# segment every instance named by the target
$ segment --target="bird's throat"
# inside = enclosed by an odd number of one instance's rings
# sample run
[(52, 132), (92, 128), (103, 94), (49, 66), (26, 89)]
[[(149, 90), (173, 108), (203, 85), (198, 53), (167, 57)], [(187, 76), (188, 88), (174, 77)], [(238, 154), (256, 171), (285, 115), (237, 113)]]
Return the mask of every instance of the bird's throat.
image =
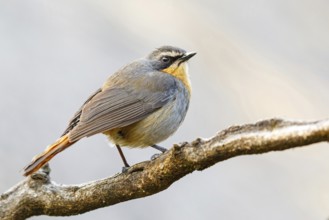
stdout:
[(173, 65), (167, 68), (162, 70), (162, 71), (174, 76), (175, 77), (179, 79), (185, 86), (191, 95), (191, 85), (188, 73), (188, 65), (186, 62), (176, 66), (178, 65)]

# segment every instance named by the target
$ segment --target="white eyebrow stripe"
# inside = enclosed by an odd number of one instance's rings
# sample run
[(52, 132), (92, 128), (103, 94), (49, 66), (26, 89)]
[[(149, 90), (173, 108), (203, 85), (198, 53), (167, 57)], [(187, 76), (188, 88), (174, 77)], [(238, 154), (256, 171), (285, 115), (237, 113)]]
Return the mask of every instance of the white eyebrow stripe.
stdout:
[(166, 51), (168, 52), (163, 52), (158, 54), (157, 57), (158, 58), (162, 57), (163, 56), (170, 56), (171, 57), (180, 56), (183, 54), (176, 52), (178, 51)]

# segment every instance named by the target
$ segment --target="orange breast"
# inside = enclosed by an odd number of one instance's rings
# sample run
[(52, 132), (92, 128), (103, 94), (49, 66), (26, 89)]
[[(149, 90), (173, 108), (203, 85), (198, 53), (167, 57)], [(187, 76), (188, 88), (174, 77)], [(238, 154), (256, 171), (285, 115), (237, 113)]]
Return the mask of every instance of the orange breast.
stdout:
[(188, 72), (188, 67), (187, 63), (182, 63), (181, 65), (177, 66), (171, 66), (163, 70), (162, 71), (172, 75), (182, 81), (186, 88), (189, 92), (191, 95), (191, 86), (189, 77)]

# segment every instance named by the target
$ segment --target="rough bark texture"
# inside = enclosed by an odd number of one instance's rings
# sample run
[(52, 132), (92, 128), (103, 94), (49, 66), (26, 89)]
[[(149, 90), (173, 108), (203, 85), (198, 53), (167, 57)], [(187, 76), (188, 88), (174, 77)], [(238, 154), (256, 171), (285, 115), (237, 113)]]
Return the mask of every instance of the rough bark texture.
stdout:
[(196, 170), (202, 170), (219, 162), (239, 155), (256, 154), (287, 149), (329, 140), (329, 120), (309, 122), (293, 121), (286, 121), (279, 119), (272, 119), (241, 126), (233, 126), (220, 132), (209, 140), (197, 139), (190, 143), (176, 144), (170, 150), (151, 161), (147, 161), (134, 165), (126, 172), (104, 179), (78, 185), (61, 185), (50, 180), (48, 166), (44, 168), (35, 174), (25, 179), (0, 196), (0, 219), (8, 220), (13, 219), (18, 220), (38, 215), (65, 216), (80, 214), (99, 208), (112, 205), (129, 200), (148, 196), (166, 189), (173, 183), (188, 174)]

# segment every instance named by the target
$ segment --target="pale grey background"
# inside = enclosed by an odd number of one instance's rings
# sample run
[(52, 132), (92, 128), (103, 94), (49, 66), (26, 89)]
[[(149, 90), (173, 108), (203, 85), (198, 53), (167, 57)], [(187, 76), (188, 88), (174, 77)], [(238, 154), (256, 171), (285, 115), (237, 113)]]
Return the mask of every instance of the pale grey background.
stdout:
[[(329, 3), (325, 0), (307, 1), (303, 0), (237, 1), (220, 0), (202, 1), (173, 0), (163, 1), (48, 0), (10, 1), (0, 0), (0, 189), (1, 193), (24, 178), (19, 171), (36, 154), (40, 152), (60, 135), (72, 115), (87, 97), (100, 86), (107, 76), (129, 61), (145, 55), (155, 48), (165, 44), (173, 45), (199, 52), (190, 62), (190, 73), (193, 86), (193, 96), (189, 112), (184, 123), (176, 134), (160, 145), (168, 147), (177, 142), (190, 141), (198, 137), (210, 137), (220, 130), (234, 124), (242, 124), (273, 117), (309, 120), (328, 118), (329, 78)], [(315, 146), (255, 156), (242, 156), (216, 165), (202, 172), (195, 172), (172, 185), (168, 190), (150, 197), (127, 202), (70, 218), (75, 219), (186, 219), (190, 220), (209, 219), (274, 219), (323, 220), (329, 218), (329, 153), (328, 144), (319, 144)], [(121, 170), (122, 164), (116, 150), (110, 147), (104, 136), (98, 135), (81, 141), (52, 160), (51, 164), (53, 180), (59, 183), (68, 184), (80, 183), (110, 176)], [(156, 152), (152, 149), (138, 150), (124, 149), (131, 164), (150, 158)], [(42, 216), (32, 218), (40, 220), (51, 218)]]

